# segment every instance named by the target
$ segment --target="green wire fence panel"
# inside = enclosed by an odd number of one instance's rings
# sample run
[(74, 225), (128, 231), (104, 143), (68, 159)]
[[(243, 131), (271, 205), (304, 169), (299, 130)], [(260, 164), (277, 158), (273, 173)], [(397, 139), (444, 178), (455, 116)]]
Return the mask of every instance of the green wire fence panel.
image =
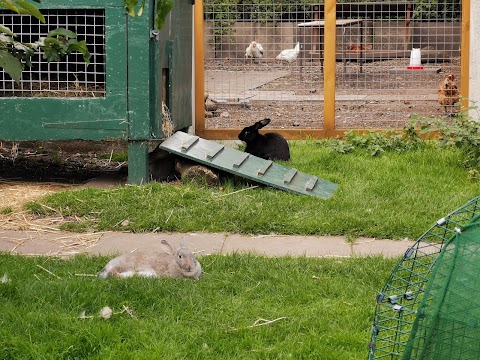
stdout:
[(441, 360), (445, 359), (478, 360), (480, 352), (480, 283), (478, 272), (480, 265), (480, 195), (438, 221), (409, 248), (390, 275), (385, 285), (377, 297), (377, 303), (369, 348), (369, 360), (387, 359), (392, 360)]

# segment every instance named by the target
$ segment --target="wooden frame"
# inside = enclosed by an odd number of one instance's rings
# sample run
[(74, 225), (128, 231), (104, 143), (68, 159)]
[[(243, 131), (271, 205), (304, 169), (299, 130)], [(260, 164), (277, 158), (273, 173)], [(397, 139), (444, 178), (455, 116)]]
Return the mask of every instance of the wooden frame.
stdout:
[[(194, 13), (195, 72), (195, 134), (206, 139), (231, 140), (236, 140), (241, 128), (213, 129), (206, 129), (204, 105), (204, 61), (203, 38), (204, 34), (203, 21), (203, 0), (196, 0)], [(339, 136), (343, 136), (345, 132), (351, 131), (364, 132), (371, 131), (376, 129), (336, 129), (335, 124), (335, 81), (336, 61), (335, 56), (329, 56), (324, 59), (324, 127), (320, 129), (274, 129), (279, 133), (291, 140), (297, 140), (309, 138), (329, 138)], [(325, 0), (324, 9), (324, 28), (325, 32), (324, 43), (324, 54), (336, 54), (336, 0)], [(470, 0), (462, 0), (462, 33), (461, 48), (463, 54), (469, 54), (470, 22)], [(461, 56), (461, 92), (464, 98), (468, 98), (469, 80), (469, 61), (468, 56)], [(462, 106), (468, 106), (468, 101), (463, 101)]]

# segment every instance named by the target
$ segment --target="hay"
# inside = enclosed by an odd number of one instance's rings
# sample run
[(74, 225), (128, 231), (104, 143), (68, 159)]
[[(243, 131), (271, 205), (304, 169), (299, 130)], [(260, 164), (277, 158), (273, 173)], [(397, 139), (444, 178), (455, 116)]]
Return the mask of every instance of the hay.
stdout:
[(165, 103), (165, 102), (162, 101), (162, 119), (163, 117), (162, 126), (162, 130), (166, 138), (168, 138), (172, 136), (174, 131), (174, 126), (170, 113), (170, 111)]
[(1, 201), (0, 206), (0, 211), (4, 208), (11, 208), (13, 212), (21, 210), (26, 203), (37, 199), (46, 195), (52, 194), (52, 193), (69, 189), (74, 187), (74, 185), (57, 183), (47, 183), (27, 182), (3, 179), (0, 178), (0, 197)]
[(3, 200), (0, 206), (0, 210), (7, 209), (11, 211), (0, 214), (0, 230), (26, 231), (30, 233), (29, 237), (21, 239), (13, 240), (13, 246), (11, 252), (16, 252), (25, 242), (30, 241), (40, 236), (48, 234), (51, 239), (49, 241), (58, 245), (58, 252), (54, 255), (72, 255), (78, 253), (83, 252), (96, 244), (103, 233), (91, 233), (71, 234), (65, 233), (60, 230), (60, 225), (70, 220), (65, 218), (60, 214), (56, 213), (50, 216), (36, 216), (22, 209), (26, 203), (55, 192), (73, 188), (74, 186), (69, 184), (49, 183), (35, 183), (0, 180), (0, 198)]

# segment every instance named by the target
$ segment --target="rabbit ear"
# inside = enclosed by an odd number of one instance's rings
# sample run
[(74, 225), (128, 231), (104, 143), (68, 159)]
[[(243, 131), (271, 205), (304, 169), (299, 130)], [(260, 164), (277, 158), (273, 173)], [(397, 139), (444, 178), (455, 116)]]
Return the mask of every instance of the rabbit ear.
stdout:
[(183, 236), (180, 241), (180, 247), (184, 249), (187, 249), (188, 247), (185, 241), (185, 239)]
[(256, 123), (257, 127), (257, 129), (263, 128), (265, 126), (269, 124), (271, 120), (268, 118), (264, 118), (266, 119), (261, 120)]
[(161, 246), (167, 253), (171, 255), (175, 253), (175, 252), (171, 245), (165, 240), (161, 240)]

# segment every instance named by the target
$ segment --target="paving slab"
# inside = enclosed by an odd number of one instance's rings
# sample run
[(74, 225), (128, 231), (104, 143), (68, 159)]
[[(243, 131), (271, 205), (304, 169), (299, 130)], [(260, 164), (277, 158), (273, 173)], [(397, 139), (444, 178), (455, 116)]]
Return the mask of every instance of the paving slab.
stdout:
[(0, 230), (0, 252), (28, 255), (40, 255), (71, 256), (81, 253), (95, 255), (118, 255), (136, 250), (151, 251), (161, 251), (159, 244), (161, 239), (165, 239), (174, 246), (183, 241), (196, 253), (200, 256), (212, 254), (250, 253), (266, 256), (295, 256), (318, 257), (347, 257), (377, 255), (388, 257), (402, 256), (408, 248), (413, 245), (415, 241), (407, 240), (399, 241), (361, 238), (350, 244), (345, 237), (337, 236), (302, 236), (258, 235), (254, 236), (224, 233), (137, 233), (115, 232), (85, 233), (22, 231)]

